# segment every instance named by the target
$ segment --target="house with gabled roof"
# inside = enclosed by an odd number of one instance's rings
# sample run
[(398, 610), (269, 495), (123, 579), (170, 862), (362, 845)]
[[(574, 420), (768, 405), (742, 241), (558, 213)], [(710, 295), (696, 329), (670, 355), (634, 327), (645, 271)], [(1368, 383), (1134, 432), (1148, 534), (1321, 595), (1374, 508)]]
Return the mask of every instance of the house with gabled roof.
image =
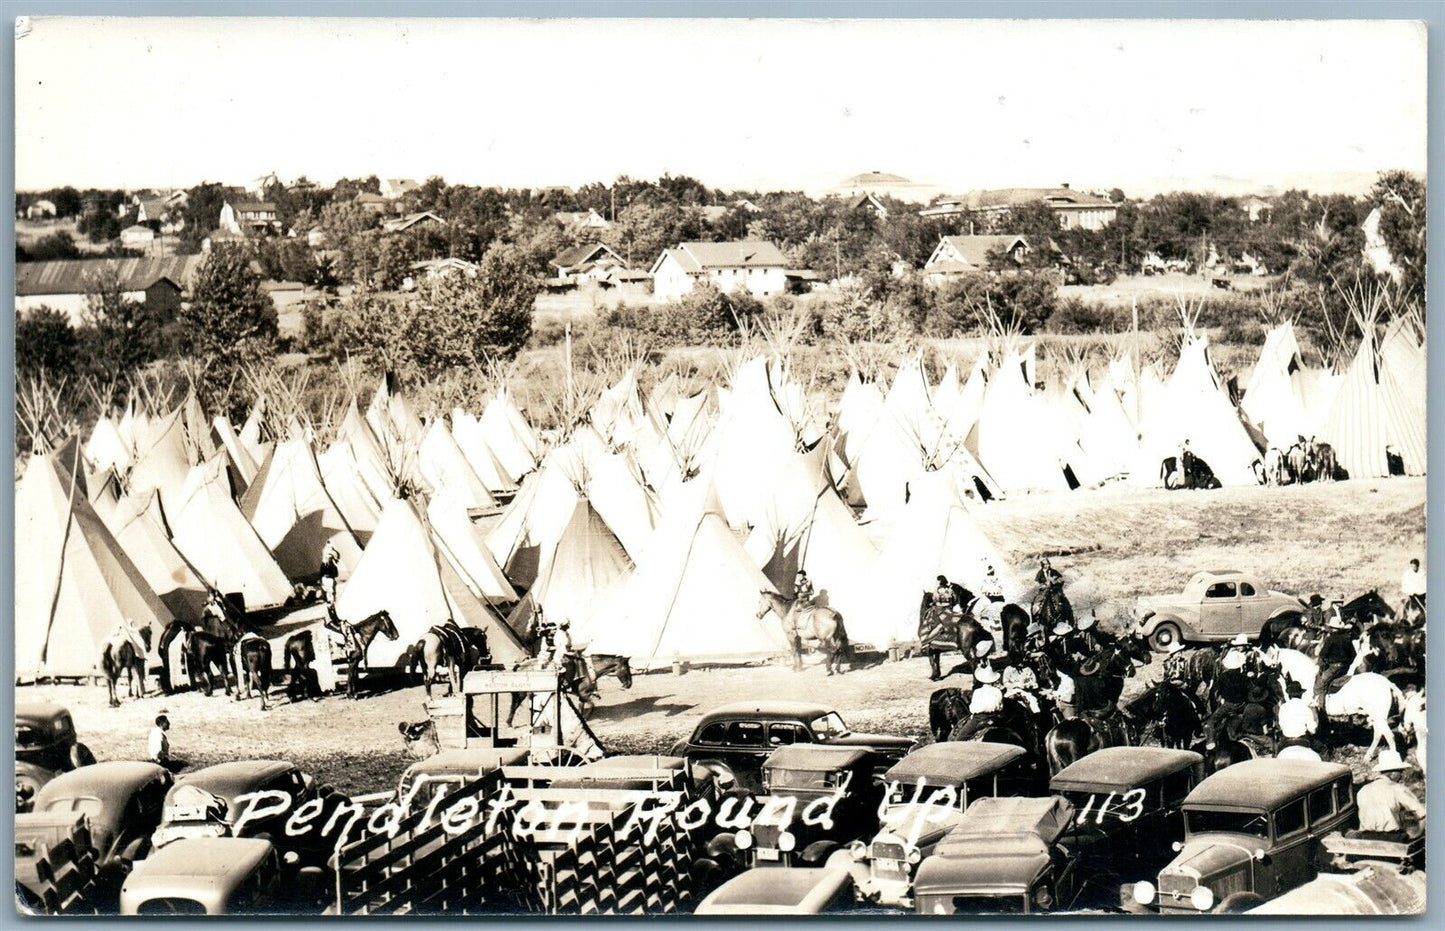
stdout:
[(787, 287), (787, 262), (780, 250), (768, 241), (733, 241), (729, 242), (687, 242), (663, 251), (651, 268), (655, 296), (665, 300), (676, 300), (691, 292), (697, 281), (709, 281), (725, 292), (746, 291), (758, 299), (784, 293)]
[(361, 190), (353, 199), (356, 204), (374, 213), (381, 214), (389, 212), (391, 203), (381, 195)]
[(575, 284), (600, 281), (606, 278), (611, 269), (626, 269), (627, 263), (612, 248), (600, 242), (572, 246), (559, 252), (549, 263), (558, 282), (571, 282)]
[(990, 267), (990, 254), (1001, 251), (1015, 262), (1020, 263), (1030, 247), (1024, 237), (1013, 235), (962, 235), (958, 236), (944, 236), (922, 269), (926, 279), (931, 284), (940, 284), (954, 276), (988, 271)]
[(428, 224), (445, 225), (445, 220), (428, 210), (386, 220), (382, 224), (382, 228), (388, 232), (400, 232), (415, 228), (419, 225)]
[(593, 231), (609, 229), (611, 224), (594, 209), (589, 208), (586, 212), (563, 211), (554, 214), (554, 219), (563, 226), (575, 231)]
[(946, 217), (967, 214), (977, 215), (990, 224), (1004, 217), (1011, 211), (1033, 204), (1042, 204), (1050, 209), (1061, 229), (1080, 229), (1097, 230), (1107, 227), (1117, 218), (1118, 206), (1106, 197), (1073, 189), (1067, 183), (1055, 188), (1014, 188), (973, 191), (961, 196), (942, 198), (932, 206), (919, 212), (923, 217)]
[(870, 192), (864, 192), (855, 195), (848, 201), (848, 209), (853, 212), (864, 210), (870, 212), (881, 219), (887, 216), (888, 210), (875, 195)]
[(80, 324), (91, 293), (113, 274), (122, 294), (129, 299), (146, 303), (147, 308), (167, 319), (179, 309), (182, 293), (189, 288), (190, 277), (201, 260), (201, 256), (173, 256), (162, 258), (91, 259), (16, 263), (16, 314), (41, 306), (65, 312), (74, 326)]
[(279, 230), (280, 226), (276, 205), (268, 201), (225, 201), (220, 214), (219, 227), (237, 235), (246, 235), (270, 232)]

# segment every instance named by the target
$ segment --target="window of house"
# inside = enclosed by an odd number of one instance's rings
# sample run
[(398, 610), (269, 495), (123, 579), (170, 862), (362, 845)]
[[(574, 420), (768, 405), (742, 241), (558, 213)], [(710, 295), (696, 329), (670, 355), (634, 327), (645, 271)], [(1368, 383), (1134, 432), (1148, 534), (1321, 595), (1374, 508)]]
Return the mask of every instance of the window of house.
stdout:
[(1275, 838), (1282, 838), (1287, 837), (1303, 829), (1306, 823), (1306, 807), (1305, 799), (1301, 798), (1281, 808), (1274, 816), (1275, 832)]
[(1236, 585), (1232, 582), (1216, 582), (1207, 589), (1206, 594), (1206, 598), (1233, 598), (1236, 594)]

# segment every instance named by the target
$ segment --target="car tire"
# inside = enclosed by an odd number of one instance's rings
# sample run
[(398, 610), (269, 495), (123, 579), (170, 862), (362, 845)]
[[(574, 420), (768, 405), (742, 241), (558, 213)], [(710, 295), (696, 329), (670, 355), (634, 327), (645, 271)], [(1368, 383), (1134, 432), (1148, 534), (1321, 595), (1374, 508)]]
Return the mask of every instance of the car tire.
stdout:
[(1176, 642), (1182, 642), (1183, 638), (1181, 628), (1172, 622), (1162, 622), (1150, 634), (1148, 638), (1151, 649), (1157, 652), (1163, 652)]
[(1242, 891), (1231, 894), (1221, 901), (1213, 911), (1217, 914), (1241, 914), (1265, 903), (1265, 899), (1257, 893), (1249, 891)]

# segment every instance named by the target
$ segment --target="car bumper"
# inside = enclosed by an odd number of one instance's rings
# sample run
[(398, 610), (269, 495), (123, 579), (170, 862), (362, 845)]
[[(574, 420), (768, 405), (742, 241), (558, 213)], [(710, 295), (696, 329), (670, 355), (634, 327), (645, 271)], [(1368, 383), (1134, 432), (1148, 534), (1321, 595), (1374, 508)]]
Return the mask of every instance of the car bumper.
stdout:
[(858, 900), (872, 904), (910, 909), (914, 906), (911, 892), (911, 882), (870, 877), (857, 883), (855, 888)]

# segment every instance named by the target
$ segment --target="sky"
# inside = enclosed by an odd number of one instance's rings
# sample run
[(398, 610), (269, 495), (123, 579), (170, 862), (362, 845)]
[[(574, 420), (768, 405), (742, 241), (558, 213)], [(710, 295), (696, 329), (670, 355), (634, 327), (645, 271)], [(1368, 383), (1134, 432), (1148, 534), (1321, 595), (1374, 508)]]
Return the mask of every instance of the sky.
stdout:
[(1401, 22), (608, 20), (198, 19), (32, 18), (16, 43), (16, 187), (23, 192), (63, 185), (127, 188), (189, 186), (208, 179), (238, 185), (267, 172), (324, 182), (370, 174), (518, 188), (686, 174), (718, 188), (824, 191), (858, 171), (883, 170), (950, 192), (1008, 186), (1120, 187), (1133, 197), (1171, 189), (1212, 189), (1227, 193), (1304, 186), (1317, 190), (1365, 190), (1376, 172), (1396, 167), (1423, 173), (1427, 162), (1425, 26)]

